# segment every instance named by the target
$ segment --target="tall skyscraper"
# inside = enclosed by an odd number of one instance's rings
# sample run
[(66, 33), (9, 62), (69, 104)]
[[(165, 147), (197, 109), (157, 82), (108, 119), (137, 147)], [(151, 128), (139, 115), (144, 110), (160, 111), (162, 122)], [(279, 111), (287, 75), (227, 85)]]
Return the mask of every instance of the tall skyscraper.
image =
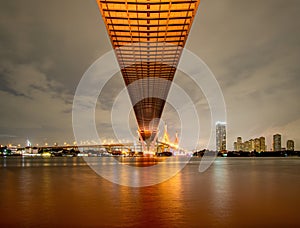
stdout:
[(292, 140), (287, 140), (287, 150), (290, 151), (294, 151), (294, 141)]
[(281, 136), (280, 134), (277, 134), (273, 135), (273, 151), (281, 151)]
[(216, 150), (219, 151), (225, 151), (226, 149), (226, 123), (224, 122), (217, 122), (216, 125)]

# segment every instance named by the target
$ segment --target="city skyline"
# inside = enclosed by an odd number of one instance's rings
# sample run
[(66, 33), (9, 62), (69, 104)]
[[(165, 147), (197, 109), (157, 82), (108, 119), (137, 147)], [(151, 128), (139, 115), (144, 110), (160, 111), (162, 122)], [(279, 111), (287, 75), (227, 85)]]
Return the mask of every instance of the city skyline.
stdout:
[(263, 136), (253, 139), (249, 139), (243, 142), (243, 140), (241, 136), (237, 137), (237, 141), (233, 142), (234, 147), (234, 151), (243, 151), (250, 152), (255, 150), (256, 152), (275, 151), (286, 151), (284, 150), (290, 151), (294, 151), (295, 147), (295, 145), (294, 140), (290, 139), (285, 140), (287, 141), (282, 141), (282, 135), (281, 135), (277, 133), (273, 135), (272, 145), (269, 148), (266, 144), (266, 138)]
[[(224, 122), (216, 122), (216, 151), (239, 151), (251, 152), (255, 150), (256, 152), (279, 151), (295, 151), (295, 143), (293, 139), (287, 139), (286, 141), (282, 141), (282, 135), (277, 133), (272, 135), (272, 143), (269, 147), (266, 143), (266, 137), (262, 136), (244, 141), (242, 137), (238, 136), (234, 142), (227, 142), (226, 123)], [(9, 143), (5, 145), (6, 144), (1, 144), (1, 147), (18, 147), (22, 148), (27, 147), (46, 147), (59, 146), (57, 147), (69, 146), (100, 145), (104, 144), (104, 145), (124, 143), (125, 144), (130, 143), (130, 141), (124, 139), (120, 140), (108, 139), (99, 139), (102, 141), (86, 141), (76, 142), (78, 141), (69, 142), (63, 141), (58, 143), (58, 141), (54, 142), (48, 142), (46, 141), (40, 144), (32, 144), (28, 138), (24, 144), (20, 143), (14, 144)], [(165, 123), (163, 134), (156, 141), (166, 143), (172, 145), (178, 145), (179, 139), (177, 131), (174, 136), (170, 136), (167, 129), (167, 125)], [(227, 145), (231, 144), (233, 145), (233, 149), (227, 150)], [(195, 150), (204, 149), (208, 149), (206, 148), (195, 148)]]
[[(187, 47), (204, 60), (213, 72), (221, 87), (227, 107), (227, 142), (233, 142), (242, 132), (243, 138), (256, 138), (264, 134), (267, 146), (271, 149), (273, 133), (280, 133), (284, 142), (289, 139), (295, 140), (295, 149), (299, 149), (300, 142), (299, 117), (300, 106), (297, 100), (300, 94), (299, 89), (300, 84), (299, 79), (300, 67), (297, 61), (300, 57), (299, 38), (300, 34), (298, 30), (300, 18), (298, 12), (300, 1), (242, 1), (226, 0), (221, 3), (216, 1), (202, 1), (187, 42)], [(0, 140), (1, 144), (24, 142), (28, 138), (34, 143), (55, 142), (59, 139), (70, 142), (74, 141), (72, 129), (72, 105), (75, 89), (86, 69), (99, 57), (112, 49), (95, 1), (62, 1), (40, 2), (30, 0), (25, 2), (1, 1), (0, 8), (2, 19), (0, 23), (1, 40), (0, 89), (1, 99)], [(109, 112), (113, 99), (124, 86), (119, 74), (109, 84), (97, 106), (98, 128), (101, 133), (100, 138), (109, 138), (112, 133), (109, 123)], [(205, 148), (205, 143), (209, 137), (210, 122), (208, 106), (204, 96), (187, 80), (178, 71), (174, 80), (188, 91), (197, 107), (201, 123), (200, 147)], [(166, 106), (163, 116), (171, 135), (180, 130), (174, 112), (170, 106)], [(229, 143), (228, 150), (234, 146)]]

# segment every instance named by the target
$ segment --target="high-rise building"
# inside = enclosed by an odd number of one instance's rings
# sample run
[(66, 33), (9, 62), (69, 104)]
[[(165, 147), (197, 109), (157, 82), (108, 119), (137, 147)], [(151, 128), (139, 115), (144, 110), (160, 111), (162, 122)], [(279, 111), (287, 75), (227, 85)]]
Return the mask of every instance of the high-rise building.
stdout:
[[(238, 137), (237, 140), (234, 145), (235, 145), (235, 150), (238, 151), (252, 152), (254, 151), (258, 152), (262, 152), (266, 151), (265, 138), (265, 137), (261, 136), (263, 137), (248, 140), (242, 143), (241, 138), (242, 137)], [(239, 145), (240, 143), (240, 147)]]
[(249, 144), (249, 151), (251, 151), (251, 152), (255, 150), (255, 140), (254, 139), (250, 139), (249, 142), (250, 146)]
[(265, 152), (266, 150), (265, 137), (261, 137), (259, 138), (260, 140), (260, 152)]
[(259, 138), (255, 138), (254, 141), (254, 149), (256, 152), (260, 152), (261, 150), (260, 143), (260, 139)]
[(246, 152), (250, 152), (251, 151), (250, 146), (251, 148), (250, 143), (250, 141), (246, 141), (245, 143), (244, 141), (244, 151)]
[(241, 137), (237, 137), (237, 141), (235, 142), (234, 143), (234, 150), (237, 151), (243, 151), (244, 149), (244, 143), (242, 142), (242, 138)]
[(287, 140), (287, 148), (285, 148), (289, 151), (294, 151), (294, 141), (292, 140)]
[(225, 151), (226, 149), (226, 123), (224, 122), (217, 122), (216, 125), (216, 150), (219, 151)]
[(242, 138), (240, 137), (238, 137), (237, 140), (237, 151), (243, 151), (244, 148), (242, 147), (244, 147), (242, 142)]
[(234, 144), (234, 151), (237, 151), (237, 142), (234, 142), (233, 146)]
[(277, 134), (273, 135), (273, 151), (281, 151), (281, 136), (280, 134)]

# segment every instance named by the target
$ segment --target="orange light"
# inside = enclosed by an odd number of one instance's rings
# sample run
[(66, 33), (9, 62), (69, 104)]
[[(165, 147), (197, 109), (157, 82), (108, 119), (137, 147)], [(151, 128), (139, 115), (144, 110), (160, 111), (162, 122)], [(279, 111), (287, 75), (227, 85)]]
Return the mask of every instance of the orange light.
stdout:
[[(127, 86), (140, 79), (153, 79), (139, 85), (138, 88), (127, 88), (132, 101), (139, 101), (133, 102), (133, 106), (139, 129), (140, 135), (145, 141), (152, 141), (157, 133), (158, 121), (152, 123), (153, 120), (160, 119), (171, 84), (165, 85), (154, 79), (158, 78), (170, 82), (173, 80), (180, 57), (182, 49), (185, 44), (195, 15), (199, 4), (200, 0), (162, 0), (158, 1), (136, 0), (96, 0), (99, 7), (119, 63), (126, 86)], [(160, 94), (159, 98), (154, 97), (153, 94)]]

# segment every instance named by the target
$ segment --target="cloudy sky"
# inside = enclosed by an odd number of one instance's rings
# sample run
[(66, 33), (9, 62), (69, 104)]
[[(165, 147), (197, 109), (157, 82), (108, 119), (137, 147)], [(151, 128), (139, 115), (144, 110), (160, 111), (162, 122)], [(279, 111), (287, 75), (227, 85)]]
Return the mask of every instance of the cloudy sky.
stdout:
[[(202, 0), (189, 37), (186, 47), (203, 59), (213, 72), (221, 87), (227, 107), (228, 148), (232, 150), (232, 145), (237, 136), (242, 136), (244, 140), (265, 135), (269, 149), (273, 133), (281, 133), (284, 145), (287, 139), (295, 140), (296, 148), (300, 150), (300, 63), (300, 0)], [(24, 143), (27, 137), (35, 144), (72, 142), (74, 140), (72, 128), (72, 106), (74, 94), (77, 86), (84, 73), (94, 61), (112, 49), (95, 0), (26, 0), (0, 0), (0, 143)], [(107, 85), (100, 97), (97, 108), (97, 125), (100, 137), (109, 138), (111, 133), (110, 120), (110, 109), (115, 98), (124, 85), (120, 75), (116, 75)], [(188, 91), (197, 107), (202, 125), (200, 143), (205, 147), (205, 141), (208, 137), (209, 119), (207, 104), (203, 95), (189, 80), (182, 77), (176, 77), (177, 82)], [(177, 130), (175, 112), (171, 106), (167, 106), (164, 113), (164, 118), (170, 126), (171, 133)]]

